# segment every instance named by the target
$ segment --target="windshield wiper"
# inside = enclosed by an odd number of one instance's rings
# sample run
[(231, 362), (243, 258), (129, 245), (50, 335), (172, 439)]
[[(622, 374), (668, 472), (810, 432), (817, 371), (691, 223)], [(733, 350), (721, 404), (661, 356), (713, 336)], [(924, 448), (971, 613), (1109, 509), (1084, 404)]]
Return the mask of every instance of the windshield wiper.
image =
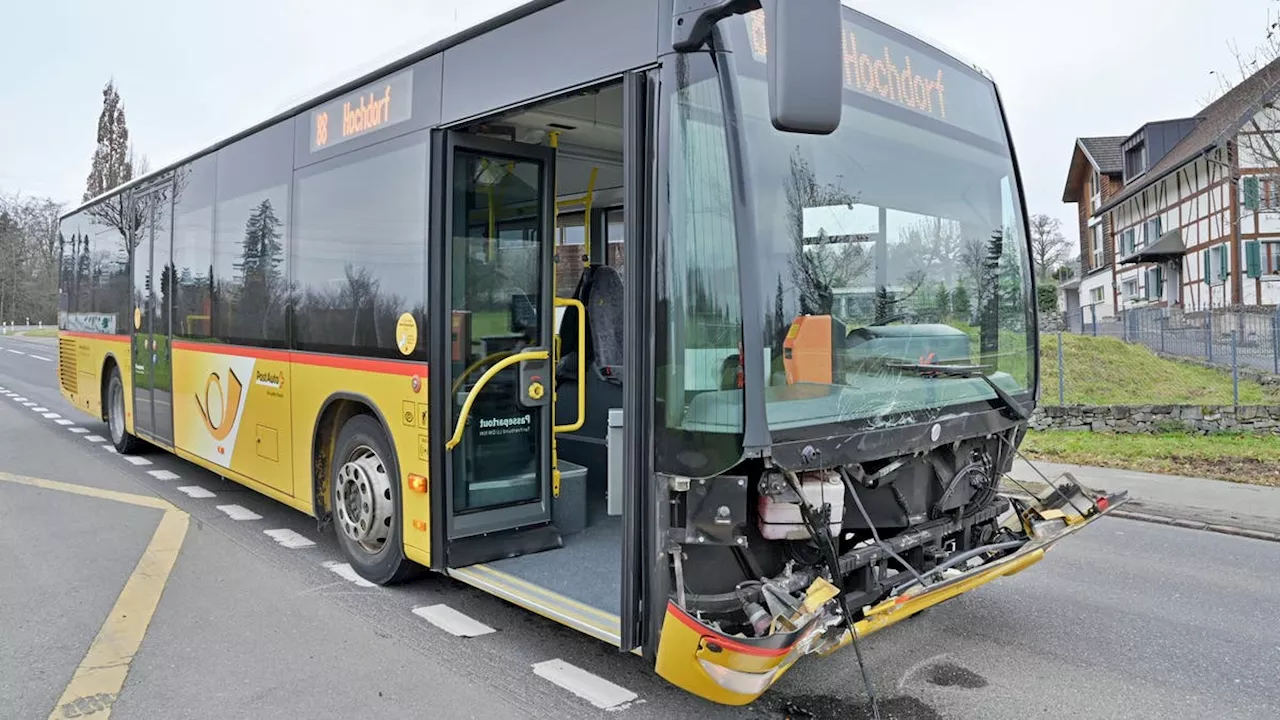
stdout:
[(950, 365), (918, 363), (887, 363), (886, 366), (896, 369), (915, 372), (921, 375), (944, 375), (949, 377), (978, 378), (984, 381), (994, 392), (1003, 405), (1008, 409), (1021, 421), (1027, 421), (1030, 417), (1030, 412), (1014, 399), (988, 376), (985, 371), (991, 369), (991, 366), (977, 365)]

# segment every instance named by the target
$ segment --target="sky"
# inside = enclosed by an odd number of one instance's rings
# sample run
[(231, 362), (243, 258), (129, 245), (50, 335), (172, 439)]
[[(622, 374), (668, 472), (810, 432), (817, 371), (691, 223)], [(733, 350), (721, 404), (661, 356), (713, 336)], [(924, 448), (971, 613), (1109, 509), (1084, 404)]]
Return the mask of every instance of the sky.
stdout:
[[(93, 153), (102, 86), (112, 78), (121, 94), (133, 142), (154, 168), (167, 164), (419, 47), (518, 4), (520, 0), (240, 0), (212, 2), (51, 0), (16, 3), (6, 11), (7, 38), (0, 45), (0, 95), (10, 100), (0, 116), (0, 192), (40, 195), (75, 204), (80, 200)], [(1068, 3), (1015, 0), (859, 0), (851, 5), (939, 44), (989, 71), (1000, 86), (1019, 158), (1029, 211), (1058, 217), (1073, 248), (1078, 247), (1075, 208), (1060, 201), (1074, 141), (1078, 136), (1127, 135), (1147, 121), (1195, 115), (1235, 66), (1234, 46), (1247, 51), (1262, 42), (1270, 10), (1280, 10), (1277, 0), (1081, 0)]]

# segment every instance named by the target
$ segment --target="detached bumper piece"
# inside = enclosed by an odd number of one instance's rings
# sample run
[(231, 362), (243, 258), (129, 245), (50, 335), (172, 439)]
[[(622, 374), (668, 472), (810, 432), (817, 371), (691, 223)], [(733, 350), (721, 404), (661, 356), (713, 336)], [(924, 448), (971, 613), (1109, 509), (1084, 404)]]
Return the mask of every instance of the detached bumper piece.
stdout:
[(1066, 475), (1037, 495), (1010, 495), (1013, 511), (1005, 513), (1001, 525), (1025, 538), (1024, 543), (1014, 551), (974, 566), (971, 562), (949, 570), (943, 576), (925, 586), (914, 584), (873, 606), (862, 608), (862, 618), (853, 624), (852, 633), (842, 617), (832, 584), (819, 577), (805, 592), (804, 600), (788, 628), (780, 627), (766, 637), (729, 636), (705, 624), (674, 603), (668, 603), (658, 647), (656, 670), (660, 676), (682, 689), (709, 700), (726, 705), (745, 705), (757, 699), (803, 656), (809, 654), (829, 655), (851, 644), (855, 633), (861, 638), (905, 620), (922, 611), (1002, 577), (1013, 575), (1040, 561), (1053, 545), (1128, 501), (1127, 493), (1094, 496), (1084, 491), (1074, 479)]

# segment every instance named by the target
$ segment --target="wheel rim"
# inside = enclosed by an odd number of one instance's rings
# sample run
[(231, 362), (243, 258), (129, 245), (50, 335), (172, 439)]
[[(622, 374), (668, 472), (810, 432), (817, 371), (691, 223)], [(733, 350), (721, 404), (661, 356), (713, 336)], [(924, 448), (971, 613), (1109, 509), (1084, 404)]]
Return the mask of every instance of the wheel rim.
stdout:
[(124, 409), (123, 390), (120, 382), (113, 382), (111, 386), (108, 416), (109, 427), (111, 432), (113, 441), (118, 444), (124, 440)]
[(365, 552), (372, 555), (382, 551), (391, 532), (394, 519), (394, 510), (391, 491), (391, 479), (386, 471), (386, 465), (372, 448), (362, 445), (353, 450), (338, 470), (335, 491), (335, 506), (339, 526), (344, 534)]

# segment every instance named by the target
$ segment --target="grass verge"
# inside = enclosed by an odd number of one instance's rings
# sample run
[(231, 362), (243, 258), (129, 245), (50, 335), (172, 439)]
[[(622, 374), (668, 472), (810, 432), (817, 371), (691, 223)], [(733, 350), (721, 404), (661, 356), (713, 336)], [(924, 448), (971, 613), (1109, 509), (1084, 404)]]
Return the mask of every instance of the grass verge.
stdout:
[(1021, 448), (1030, 459), (1049, 462), (1126, 469), (1155, 473), (1210, 478), (1248, 484), (1280, 487), (1280, 440), (1275, 437), (1227, 433), (1204, 436), (1186, 433), (1144, 434), (1111, 434), (1065, 431), (1029, 432)]
[[(1104, 405), (1156, 404), (1229, 405), (1233, 402), (1231, 372), (1158, 357), (1144, 346), (1125, 343), (1115, 338), (1086, 336), (1064, 333), (1062, 338), (1065, 373), (1065, 399), (1067, 404)], [(1041, 334), (1041, 380), (1044, 404), (1058, 404), (1058, 342), (1056, 333)], [(1242, 378), (1240, 382), (1240, 403), (1244, 405), (1280, 403), (1279, 391)]]
[(58, 330), (53, 327), (47, 327), (17, 332), (19, 333), (16, 334), (28, 337), (57, 337)]

